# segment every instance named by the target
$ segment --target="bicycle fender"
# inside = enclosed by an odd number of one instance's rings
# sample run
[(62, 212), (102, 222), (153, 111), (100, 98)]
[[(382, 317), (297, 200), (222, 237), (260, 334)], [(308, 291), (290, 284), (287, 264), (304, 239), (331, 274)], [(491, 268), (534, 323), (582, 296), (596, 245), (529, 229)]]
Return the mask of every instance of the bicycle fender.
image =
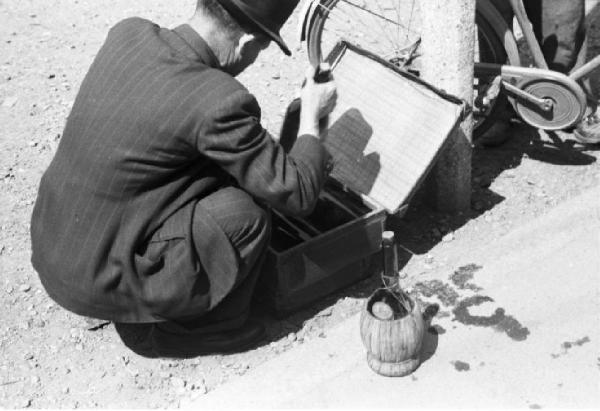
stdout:
[(503, 17), (490, 0), (477, 0), (476, 5), (476, 12), (481, 14), (488, 21), (499, 38), (502, 39), (505, 50), (507, 54), (508, 62), (510, 65), (521, 66), (520, 56), (517, 43), (512, 30), (507, 24)]
[(316, 10), (321, 0), (306, 0), (302, 6), (301, 11), (299, 16), (298, 35), (301, 43), (306, 41), (307, 34), (307, 30), (309, 29), (313, 19), (315, 10)]

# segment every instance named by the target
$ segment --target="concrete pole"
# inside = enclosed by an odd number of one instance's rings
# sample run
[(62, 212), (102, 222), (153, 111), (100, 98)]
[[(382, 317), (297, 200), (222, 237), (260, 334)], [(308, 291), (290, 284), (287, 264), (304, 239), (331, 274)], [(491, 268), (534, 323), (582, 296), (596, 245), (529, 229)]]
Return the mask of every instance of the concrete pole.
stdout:
[[(427, 0), (421, 2), (422, 22), (422, 39), (421, 48), (423, 53), (421, 75), (428, 82), (471, 103), (473, 99), (473, 70), (475, 39), (475, 0)], [(470, 115), (449, 139), (446, 150), (442, 154), (432, 172), (431, 184), (432, 192), (431, 200), (438, 210), (449, 212), (460, 212), (470, 209), (471, 191), (471, 160), (472, 154), (471, 145), (473, 125), (473, 119)]]

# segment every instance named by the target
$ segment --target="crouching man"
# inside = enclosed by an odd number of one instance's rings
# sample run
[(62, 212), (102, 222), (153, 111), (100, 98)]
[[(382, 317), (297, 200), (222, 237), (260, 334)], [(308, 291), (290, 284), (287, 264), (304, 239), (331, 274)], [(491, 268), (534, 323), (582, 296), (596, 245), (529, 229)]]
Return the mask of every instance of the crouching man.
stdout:
[(288, 214), (306, 214), (313, 209), (332, 161), (320, 140), (318, 123), (334, 108), (336, 97), (334, 83), (316, 84), (309, 72), (303, 91), (299, 137), (288, 154), (260, 125), (261, 110), (254, 97), (235, 78), (274, 40), (287, 55), (291, 54), (278, 32), (296, 7), (298, 0), (199, 0), (192, 20), (171, 30), (139, 18), (126, 19), (113, 27), (82, 84), (56, 154), (41, 181), (31, 223), (32, 261), (48, 294), (63, 307), (80, 315), (113, 321), (124, 342), (141, 355), (179, 357), (238, 351), (252, 346), (264, 337), (264, 326), (249, 317), (249, 305), (270, 236), (269, 207)]

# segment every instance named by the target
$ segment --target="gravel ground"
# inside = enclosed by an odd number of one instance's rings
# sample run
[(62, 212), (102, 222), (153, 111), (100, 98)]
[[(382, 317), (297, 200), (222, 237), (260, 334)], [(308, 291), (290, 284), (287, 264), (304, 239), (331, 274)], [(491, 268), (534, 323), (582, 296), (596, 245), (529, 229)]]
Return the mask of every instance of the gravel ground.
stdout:
[[(80, 83), (110, 27), (123, 18), (136, 15), (148, 18), (164, 26), (172, 26), (183, 21), (193, 10), (194, 0), (169, 3), (156, 0), (37, 1), (29, 0), (0, 0), (0, 13), (0, 154), (0, 306), (3, 312), (0, 324), (0, 407), (13, 408), (151, 408), (176, 407), (192, 398), (202, 395), (270, 359), (311, 339), (325, 337), (329, 329), (360, 310), (364, 300), (378, 284), (376, 276), (330, 296), (309, 309), (282, 320), (264, 314), (270, 339), (255, 350), (235, 355), (203, 357), (189, 360), (150, 360), (135, 355), (122, 345), (111, 324), (91, 324), (57, 306), (46, 295), (30, 263), (29, 221), (41, 175), (51, 160)], [(476, 147), (474, 157), (472, 211), (454, 216), (436, 213), (417, 200), (404, 219), (391, 218), (389, 224), (397, 233), (406, 251), (401, 254), (407, 286), (416, 286), (424, 294), (450, 283), (452, 275), (458, 268), (454, 262), (472, 247), (493, 246), (494, 242), (513, 228), (598, 183), (598, 147), (579, 146), (568, 134), (548, 135), (516, 123), (511, 141), (500, 148), (489, 150)], [(285, 104), (291, 99), (305, 69), (306, 57), (297, 45), (295, 24), (289, 24), (283, 32), (295, 50), (294, 58), (287, 59), (272, 46), (241, 79), (257, 97), (263, 108), (265, 126), (276, 134)], [(594, 26), (592, 34), (595, 52), (600, 41)], [(441, 299), (442, 313), (452, 303)]]

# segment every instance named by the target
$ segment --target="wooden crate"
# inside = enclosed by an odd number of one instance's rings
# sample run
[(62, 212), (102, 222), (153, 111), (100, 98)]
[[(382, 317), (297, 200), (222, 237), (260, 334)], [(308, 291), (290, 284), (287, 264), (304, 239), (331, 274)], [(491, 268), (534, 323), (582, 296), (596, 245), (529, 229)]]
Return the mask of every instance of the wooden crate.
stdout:
[[(285, 217), (275, 212), (273, 214), (273, 231), (271, 245), (268, 252), (261, 279), (262, 297), (279, 316), (284, 316), (330, 293), (364, 278), (369, 275), (373, 257), (380, 249), (380, 243), (386, 217), (386, 211), (379, 208), (372, 210), (358, 202), (354, 202), (352, 213), (348, 210), (349, 201), (357, 201), (345, 198), (346, 202), (342, 207), (335, 203), (345, 196), (330, 185), (320, 199), (315, 211), (311, 217), (300, 219)], [(321, 224), (327, 222), (326, 228)], [(315, 225), (315, 215), (318, 221)]]
[[(405, 210), (411, 197), (430, 169), (448, 137), (464, 113), (464, 105), (460, 99), (449, 96), (377, 57), (346, 42), (341, 42), (329, 57), (338, 89), (338, 105), (331, 115), (325, 145), (334, 158), (334, 169), (313, 215), (303, 219), (294, 219), (275, 213), (273, 237), (257, 293), (280, 316), (286, 315), (330, 293), (372, 274), (368, 269), (379, 250), (387, 213), (399, 214)], [(299, 102), (295, 101), (290, 106), (281, 132), (281, 144), (288, 150), (296, 139), (299, 117)]]

